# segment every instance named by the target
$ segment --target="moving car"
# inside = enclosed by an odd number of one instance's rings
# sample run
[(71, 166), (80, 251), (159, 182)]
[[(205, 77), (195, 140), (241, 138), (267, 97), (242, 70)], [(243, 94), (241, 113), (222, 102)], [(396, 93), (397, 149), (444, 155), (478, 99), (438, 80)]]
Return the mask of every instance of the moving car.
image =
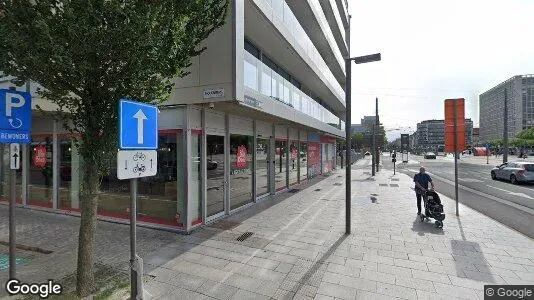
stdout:
[(432, 152), (428, 152), (424, 154), (424, 158), (427, 159), (436, 159), (436, 154)]
[(534, 182), (534, 163), (526, 162), (507, 162), (495, 167), (491, 171), (491, 178), (494, 180), (502, 179), (505, 180), (509, 180), (513, 184), (517, 184), (521, 182)]

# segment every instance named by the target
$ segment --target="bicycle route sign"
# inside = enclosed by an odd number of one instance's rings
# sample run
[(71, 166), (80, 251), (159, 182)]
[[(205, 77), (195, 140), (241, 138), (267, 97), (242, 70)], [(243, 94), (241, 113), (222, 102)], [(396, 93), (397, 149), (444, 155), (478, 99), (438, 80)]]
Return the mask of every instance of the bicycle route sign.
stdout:
[(117, 176), (118, 180), (152, 176), (157, 174), (158, 123), (158, 110), (157, 106), (133, 101), (122, 98), (119, 102), (119, 149), (117, 157)]

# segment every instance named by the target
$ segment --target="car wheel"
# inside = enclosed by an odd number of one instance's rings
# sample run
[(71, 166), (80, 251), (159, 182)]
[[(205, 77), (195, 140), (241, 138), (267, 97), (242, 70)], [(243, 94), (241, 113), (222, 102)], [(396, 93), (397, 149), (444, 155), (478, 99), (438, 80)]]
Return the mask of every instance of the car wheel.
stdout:
[(516, 184), (518, 183), (515, 175), (511, 175), (510, 178), (510, 182), (515, 185)]
[(495, 172), (491, 172), (491, 176), (492, 180), (496, 180), (496, 176)]

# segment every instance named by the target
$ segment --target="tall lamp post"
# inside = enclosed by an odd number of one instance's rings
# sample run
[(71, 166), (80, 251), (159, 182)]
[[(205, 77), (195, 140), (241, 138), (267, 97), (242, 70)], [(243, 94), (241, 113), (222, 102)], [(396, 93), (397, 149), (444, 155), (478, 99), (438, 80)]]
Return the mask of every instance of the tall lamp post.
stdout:
[(381, 60), (381, 56), (380, 52), (375, 54), (350, 58), (345, 58), (346, 80), (346, 109), (345, 114), (346, 146), (346, 161), (345, 159), (346, 167), (346, 234), (350, 234), (351, 230), (351, 161), (352, 163), (351, 156), (351, 62), (353, 61), (357, 64), (367, 63)]

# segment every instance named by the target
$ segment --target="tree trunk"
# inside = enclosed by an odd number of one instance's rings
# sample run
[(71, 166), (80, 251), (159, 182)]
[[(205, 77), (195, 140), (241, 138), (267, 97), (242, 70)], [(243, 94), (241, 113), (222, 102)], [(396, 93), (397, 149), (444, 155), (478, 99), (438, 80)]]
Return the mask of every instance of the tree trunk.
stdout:
[(93, 257), (94, 235), (96, 231), (99, 183), (98, 172), (94, 165), (86, 164), (82, 191), (81, 196), (81, 220), (79, 232), (78, 257), (77, 268), (77, 294), (80, 296), (86, 296), (96, 291), (94, 279)]

